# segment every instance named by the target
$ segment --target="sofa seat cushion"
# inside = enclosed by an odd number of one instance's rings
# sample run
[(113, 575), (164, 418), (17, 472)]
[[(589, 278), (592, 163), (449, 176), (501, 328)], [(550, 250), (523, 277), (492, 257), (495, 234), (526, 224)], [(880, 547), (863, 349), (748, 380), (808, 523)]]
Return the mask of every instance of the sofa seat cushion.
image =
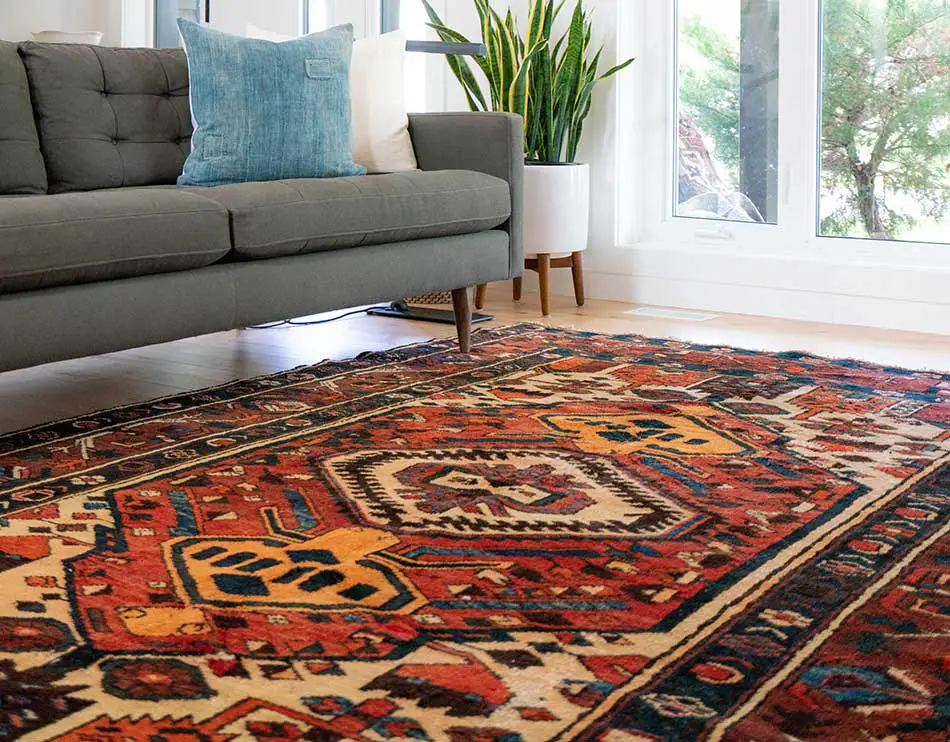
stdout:
[(329, 179), (309, 179), (240, 184), (201, 189), (201, 194), (220, 203), (230, 211), (234, 257), (241, 260), (252, 260), (377, 244), (475, 233), (499, 227), (509, 219), (511, 211), (510, 189), (505, 181), (485, 174), (468, 171), (407, 172)]
[(230, 251), (228, 213), (223, 207), (190, 191), (158, 187), (43, 196), (11, 196), (0, 198), (0, 294), (198, 268), (213, 264)]

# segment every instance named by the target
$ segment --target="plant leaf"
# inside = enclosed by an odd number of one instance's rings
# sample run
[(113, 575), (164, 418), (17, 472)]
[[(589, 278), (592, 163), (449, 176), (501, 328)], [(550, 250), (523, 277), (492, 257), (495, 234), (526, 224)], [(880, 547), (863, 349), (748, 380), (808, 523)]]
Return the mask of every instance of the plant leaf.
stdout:
[(630, 66), (637, 58), (629, 58), (623, 62), (610, 68), (597, 79), (601, 80), (606, 80)]
[(527, 117), (528, 79), (528, 75), (531, 68), (531, 62), (544, 46), (543, 42), (539, 42), (526, 56), (522, 63), (521, 67), (512, 83), (509, 93), (509, 111), (515, 113), (521, 114), (523, 117)]
[[(462, 87), (472, 110), (510, 111), (525, 117), (525, 153), (528, 158), (552, 162), (575, 160), (585, 124), (592, 108), (593, 93), (598, 83), (615, 75), (635, 61), (630, 58), (600, 74), (603, 47), (590, 56), (593, 33), (591, 16), (584, 8), (584, 0), (575, 0), (568, 29), (554, 42), (553, 27), (568, 0), (530, 0), (528, 4), (527, 33), (524, 37), (519, 33), (517, 20), (510, 9), (502, 17), (489, 0), (472, 0), (478, 14), (486, 56), (472, 61), (456, 55), (446, 57), (450, 68)], [(444, 25), (428, 0), (422, 0), (433, 28), (443, 41), (469, 42), (463, 35)], [(488, 81), (488, 96), (476, 75), (476, 65)]]
[[(460, 84), (466, 97), (470, 110), (475, 111), (485, 111), (490, 110), (481, 87), (474, 75), (467, 59), (458, 55), (447, 55), (446, 59), (450, 69)], [(428, 25), (435, 30), (442, 41), (468, 43), (467, 37), (445, 26), (437, 13), (427, 0), (422, 1), (431, 22)]]
[(555, 114), (555, 145), (558, 149), (557, 155), (560, 160), (561, 150), (568, 135), (571, 120), (584, 66), (585, 41), (586, 33), (585, 23), (586, 19), (583, 8), (583, 0), (577, 0), (569, 29), (567, 33), (563, 54), (556, 76), (555, 87), (557, 98)]
[(494, 29), (492, 17), (487, 0), (473, 0), (480, 19), (482, 31), (482, 38), (487, 50), (486, 61), (488, 70), (487, 75), (490, 85), (492, 106), (492, 110), (502, 110), (503, 91), (502, 82), (502, 72), (500, 60), (500, 38)]

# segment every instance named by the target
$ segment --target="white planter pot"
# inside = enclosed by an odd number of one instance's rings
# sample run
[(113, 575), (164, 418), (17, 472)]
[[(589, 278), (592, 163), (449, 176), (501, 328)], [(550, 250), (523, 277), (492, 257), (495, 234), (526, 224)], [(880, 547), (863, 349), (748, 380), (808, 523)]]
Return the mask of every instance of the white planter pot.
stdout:
[(32, 33), (34, 41), (50, 43), (64, 43), (94, 45), (100, 45), (103, 35), (101, 32), (75, 32), (53, 31), (41, 31)]
[(539, 254), (564, 255), (586, 250), (588, 244), (590, 191), (590, 169), (588, 164), (582, 163), (541, 165), (528, 163), (525, 168), (525, 252), (528, 257)]

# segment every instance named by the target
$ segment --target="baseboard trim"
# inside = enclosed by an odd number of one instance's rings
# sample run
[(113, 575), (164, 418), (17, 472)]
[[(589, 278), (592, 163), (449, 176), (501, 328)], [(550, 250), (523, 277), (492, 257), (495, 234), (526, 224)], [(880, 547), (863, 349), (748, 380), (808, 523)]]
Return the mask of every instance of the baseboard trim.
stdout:
[[(590, 298), (670, 307), (946, 335), (950, 335), (950, 269), (913, 265), (871, 263), (850, 264), (822, 258), (752, 254), (670, 245), (643, 244), (636, 247), (589, 251), (586, 255), (587, 294)], [(555, 271), (552, 280), (552, 291), (559, 296), (572, 296), (571, 276)], [(536, 290), (536, 279), (528, 275), (525, 289)]]

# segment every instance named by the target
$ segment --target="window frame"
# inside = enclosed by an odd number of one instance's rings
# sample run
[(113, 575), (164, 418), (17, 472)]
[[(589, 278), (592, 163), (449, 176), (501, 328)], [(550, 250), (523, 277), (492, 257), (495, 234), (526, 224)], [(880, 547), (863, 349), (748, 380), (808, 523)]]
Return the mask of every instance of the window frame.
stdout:
[[(390, 18), (400, 18), (401, 3), (397, 0), (324, 0), (328, 7), (328, 18), (331, 25), (346, 23), (353, 24), (357, 38), (375, 36), (393, 29), (388, 28), (391, 23), (384, 20), (388, 12)], [(430, 111), (441, 111), (446, 109), (448, 77), (444, 58), (436, 54), (425, 54), (426, 61), (425, 90), (426, 95), (425, 108)], [(448, 4), (447, 0), (431, 0), (434, 7), (444, 18)], [(434, 33), (430, 32), (429, 37), (433, 39)]]
[[(163, 42), (167, 43), (170, 39), (160, 38), (165, 30), (162, 25), (163, 0), (152, 0), (150, 11), (150, 25), (149, 34), (152, 48), (178, 48), (180, 44), (180, 39), (176, 28), (171, 36), (175, 39), (175, 45), (171, 47), (162, 47)], [(210, 22), (210, 15), (211, 7), (210, 0), (194, 0), (196, 22), (206, 23)], [(180, 5), (179, 0), (165, 0), (165, 2), (174, 2)], [(177, 17), (181, 17), (179, 7), (179, 13)]]
[(618, 166), (621, 204), (635, 202), (637, 209), (619, 208), (618, 241), (622, 247), (644, 242), (708, 247), (715, 250), (744, 255), (859, 262), (906, 266), (911, 265), (950, 269), (950, 245), (941, 244), (819, 236), (821, 132), (822, 48), (821, 0), (783, 0), (780, 11), (781, 27), (779, 113), (779, 197), (777, 225), (731, 222), (674, 216), (677, 167), (678, 58), (678, 2), (645, 3), (640, 13), (621, 18), (621, 29), (636, 29), (639, 62), (646, 70), (663, 70), (662, 74), (642, 75), (638, 86), (631, 77), (621, 77), (620, 86)]
[(380, 0), (380, 33), (386, 33), (400, 29), (401, 0)]

